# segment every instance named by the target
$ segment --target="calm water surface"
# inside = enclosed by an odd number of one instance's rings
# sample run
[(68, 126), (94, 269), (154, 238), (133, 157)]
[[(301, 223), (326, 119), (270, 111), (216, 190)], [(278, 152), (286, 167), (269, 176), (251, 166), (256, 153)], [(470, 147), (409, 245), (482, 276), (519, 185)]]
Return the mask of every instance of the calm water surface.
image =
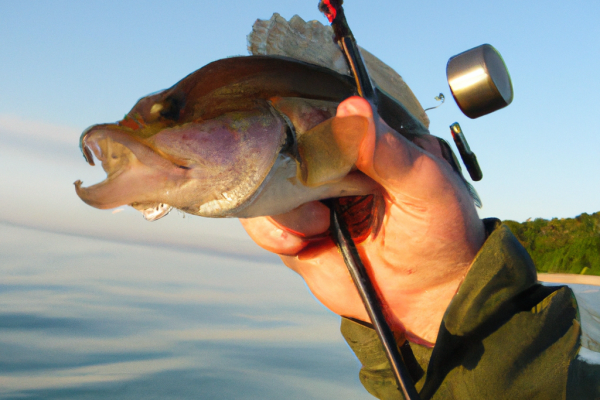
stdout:
[(359, 365), (339, 333), (339, 318), (326, 310), (310, 295), (301, 279), (282, 265), (275, 256), (248, 260), (118, 243), (58, 234), (0, 224), (0, 399), (371, 399), (358, 380)]
[[(129, 245), (17, 227), (0, 223), (0, 399), (345, 399), (372, 399), (358, 381), (359, 364), (339, 334), (339, 318), (322, 307), (309, 293), (301, 279), (283, 266), (275, 255), (228, 257), (139, 245)], [(584, 346), (600, 352), (600, 287), (572, 284), (579, 301), (582, 325), (589, 335), (584, 337)], [(584, 349), (588, 362), (600, 363), (600, 354)]]

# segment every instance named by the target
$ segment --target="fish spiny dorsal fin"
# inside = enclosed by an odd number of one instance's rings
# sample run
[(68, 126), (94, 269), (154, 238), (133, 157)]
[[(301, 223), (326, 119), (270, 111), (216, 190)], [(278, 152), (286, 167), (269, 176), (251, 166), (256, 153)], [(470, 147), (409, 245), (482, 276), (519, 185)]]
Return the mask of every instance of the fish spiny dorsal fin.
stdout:
[[(309, 63), (323, 66), (345, 75), (351, 74), (343, 54), (339, 47), (333, 41), (333, 29), (329, 26), (325, 26), (317, 21), (310, 21), (306, 22), (300, 17), (296, 15), (288, 21), (275, 12), (270, 20), (256, 20), (251, 33), (247, 36), (249, 53), (253, 55), (277, 55), (291, 57)], [(362, 54), (372, 79), (377, 86), (399, 102), (425, 126), (429, 127), (429, 120), (421, 105), (400, 75), (372, 54), (361, 48)]]
[(300, 17), (296, 15), (289, 22), (275, 12), (270, 20), (256, 20), (252, 31), (248, 36), (248, 51), (254, 55), (277, 55), (289, 57), (328, 68), (345, 75), (350, 75), (350, 71), (342, 52), (332, 39), (333, 33), (332, 29), (323, 25), (317, 21), (306, 22)]

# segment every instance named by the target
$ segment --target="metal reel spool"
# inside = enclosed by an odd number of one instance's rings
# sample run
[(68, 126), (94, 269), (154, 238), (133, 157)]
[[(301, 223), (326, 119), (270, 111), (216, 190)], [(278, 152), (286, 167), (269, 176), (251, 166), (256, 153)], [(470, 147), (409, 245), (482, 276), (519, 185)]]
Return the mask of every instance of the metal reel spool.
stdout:
[(505, 107), (512, 102), (514, 95), (511, 79), (507, 68), (499, 52), (492, 45), (484, 44), (459, 54), (449, 59), (446, 70), (449, 85), (454, 98), (462, 112), (468, 117), (474, 119), (493, 112)]

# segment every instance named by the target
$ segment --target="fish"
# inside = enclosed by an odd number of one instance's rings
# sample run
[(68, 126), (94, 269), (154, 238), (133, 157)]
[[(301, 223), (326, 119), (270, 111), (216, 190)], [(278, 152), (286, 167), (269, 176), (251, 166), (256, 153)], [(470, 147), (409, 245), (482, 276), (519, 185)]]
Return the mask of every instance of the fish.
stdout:
[[(312, 64), (320, 65), (344, 75), (352, 76), (352, 72), (340, 47), (333, 41), (334, 33), (332, 27), (316, 20), (310, 21), (304, 21), (300, 16), (296, 15), (287, 20), (277, 13), (273, 13), (272, 17), (267, 20), (257, 19), (253, 25), (252, 31), (247, 37), (247, 48), (250, 55), (276, 55), (289, 57)], [(410, 88), (397, 72), (366, 49), (359, 46), (361, 55), (368, 69), (370, 78), (377, 87), (384, 90), (388, 95), (398, 101), (428, 129), (430, 121), (427, 114)]]
[[(94, 166), (94, 157), (100, 162), (108, 177), (104, 181), (85, 188), (80, 180), (75, 183), (76, 193), (86, 203), (96, 208), (107, 209), (128, 205), (140, 211), (146, 219), (153, 221), (165, 216), (174, 208), (190, 214), (206, 217), (229, 217), (246, 218), (284, 213), (310, 201), (335, 197), (372, 196), (378, 186), (353, 166), (357, 156), (356, 141), (351, 140), (367, 123), (362, 117), (335, 117), (337, 104), (357, 93), (353, 78), (328, 68), (289, 57), (274, 55), (252, 55), (227, 58), (212, 62), (187, 76), (170, 88), (140, 99), (121, 121), (93, 126), (82, 132), (79, 145), (87, 162)], [(400, 102), (378, 87), (378, 113), (391, 127), (410, 140), (429, 134), (428, 128)], [(337, 144), (332, 133), (336, 130), (344, 130), (346, 141)]]
[[(329, 68), (341, 74), (351, 76), (352, 72), (341, 49), (332, 39), (334, 35), (332, 27), (324, 25), (317, 21), (305, 21), (296, 14), (288, 21), (276, 12), (269, 20), (256, 19), (251, 32), (247, 37), (249, 53), (255, 55), (277, 55), (289, 57)], [(379, 105), (379, 113), (388, 124), (394, 127), (417, 146), (424, 147), (422, 142), (414, 139), (429, 134), (421, 128), (428, 128), (430, 122), (427, 114), (414, 94), (401, 76), (393, 69), (367, 50), (358, 46), (360, 54), (368, 70), (368, 74), (378, 93), (384, 88), (385, 95), (383, 99), (384, 103)], [(482, 201), (474, 187), (465, 179), (459, 162), (449, 144), (439, 137), (434, 137), (438, 142), (442, 157), (451, 167), (466, 187), (473, 200), (476, 207), (482, 208)], [(386, 103), (390, 97), (401, 104), (407, 112), (395, 116)], [(411, 135), (409, 131), (418, 131), (420, 135)], [(418, 124), (413, 123), (414, 119), (418, 120)], [(404, 126), (409, 129), (403, 131)]]

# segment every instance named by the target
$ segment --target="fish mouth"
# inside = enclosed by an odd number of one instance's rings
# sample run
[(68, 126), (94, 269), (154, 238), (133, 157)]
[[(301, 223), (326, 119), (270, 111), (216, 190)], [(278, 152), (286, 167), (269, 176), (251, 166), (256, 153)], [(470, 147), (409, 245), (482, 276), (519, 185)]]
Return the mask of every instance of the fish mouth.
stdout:
[(157, 149), (138, 138), (129, 134), (121, 127), (115, 124), (95, 125), (83, 132), (80, 141), (80, 147), (86, 161), (91, 165), (95, 165), (94, 157), (100, 162), (108, 177), (104, 181), (88, 187), (83, 187), (83, 183), (79, 180), (74, 183), (77, 195), (88, 205), (101, 209), (109, 209), (124, 205), (130, 205), (141, 211), (148, 220), (155, 220), (167, 214), (171, 208), (164, 200), (169, 198), (170, 191), (184, 179), (189, 169), (185, 160), (178, 160), (171, 156), (163, 154)]
[(79, 145), (88, 164), (94, 165), (94, 158), (101, 163), (107, 177), (103, 182), (84, 188), (81, 181), (74, 182), (77, 194), (86, 204), (105, 210), (128, 204), (142, 212), (145, 218), (152, 221), (164, 216), (174, 207), (184, 212), (205, 217), (225, 217), (234, 216), (239, 207), (251, 199), (267, 177), (274, 164), (284, 141), (285, 130), (280, 120), (270, 113), (252, 111), (244, 113), (229, 113), (209, 121), (191, 122), (169, 127), (147, 126), (147, 130), (154, 133), (149, 136), (144, 132), (139, 133), (120, 124), (104, 124), (91, 127), (82, 134)]

